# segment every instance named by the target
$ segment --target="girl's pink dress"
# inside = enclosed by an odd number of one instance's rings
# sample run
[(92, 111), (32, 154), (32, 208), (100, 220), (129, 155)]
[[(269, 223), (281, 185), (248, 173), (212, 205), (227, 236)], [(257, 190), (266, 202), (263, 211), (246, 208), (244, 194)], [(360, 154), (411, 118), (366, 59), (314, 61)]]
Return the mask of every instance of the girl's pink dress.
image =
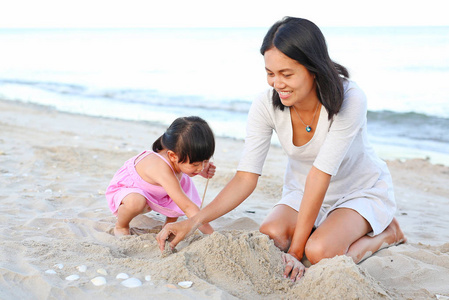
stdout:
[[(110, 183), (106, 191), (106, 196), (110, 209), (114, 215), (117, 215), (118, 208), (125, 196), (131, 193), (136, 193), (140, 194), (146, 198), (147, 204), (152, 210), (160, 213), (168, 217), (178, 217), (186, 215), (167, 194), (163, 187), (151, 184), (142, 179), (136, 171), (135, 166), (140, 160), (149, 155), (157, 155), (167, 163), (174, 172), (170, 163), (161, 155), (152, 151), (145, 151), (140, 154), (129, 159), (116, 173)], [(181, 187), (189, 199), (199, 207), (202, 201), (194, 184), (191, 178), (183, 173), (180, 183)]]

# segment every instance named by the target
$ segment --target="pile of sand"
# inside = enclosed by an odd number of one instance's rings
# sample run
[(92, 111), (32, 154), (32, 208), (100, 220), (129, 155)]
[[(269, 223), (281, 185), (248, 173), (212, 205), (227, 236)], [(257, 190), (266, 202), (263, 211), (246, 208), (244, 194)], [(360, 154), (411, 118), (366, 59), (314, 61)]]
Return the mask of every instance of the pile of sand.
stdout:
[(277, 299), (281, 298), (292, 299), (384, 299), (389, 298), (388, 294), (381, 288), (380, 284), (349, 258), (345, 256), (339, 256), (332, 259), (326, 259), (308, 269), (305, 275), (296, 285), (283, 277), (283, 265), (281, 257), (281, 252), (268, 237), (257, 231), (251, 232), (234, 230), (218, 232), (194, 242), (177, 252), (163, 259), (154, 265), (154, 278), (159, 278), (171, 282), (176, 282), (187, 280), (211, 284), (239, 298), (250, 299), (252, 295), (258, 295), (264, 298)]

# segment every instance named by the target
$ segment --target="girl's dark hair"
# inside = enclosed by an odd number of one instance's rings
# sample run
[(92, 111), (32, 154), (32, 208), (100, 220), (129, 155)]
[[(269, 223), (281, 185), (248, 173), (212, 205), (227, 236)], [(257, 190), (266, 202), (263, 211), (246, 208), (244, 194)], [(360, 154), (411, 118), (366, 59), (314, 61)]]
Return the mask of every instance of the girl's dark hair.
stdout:
[(215, 148), (215, 140), (213, 132), (205, 120), (196, 116), (194, 116), (177, 118), (169, 127), (164, 134), (157, 139), (153, 144), (152, 149), (155, 152), (165, 149), (173, 151), (179, 158), (179, 162), (182, 163), (189, 161), (189, 163), (199, 162), (210, 159), (213, 156)]
[[(313, 23), (305, 19), (289, 17), (286, 17), (273, 25), (267, 33), (263, 41), (260, 51), (262, 55), (267, 51), (274, 47), (290, 58), (296, 60), (315, 76), (317, 88), (317, 94), (320, 102), (326, 108), (330, 120), (340, 109), (344, 98), (343, 79), (349, 78), (349, 74), (346, 68), (332, 61), (329, 56), (325, 39), (320, 29)], [(278, 93), (273, 92), (272, 100), (274, 107), (284, 110), (285, 107), (280, 100)]]

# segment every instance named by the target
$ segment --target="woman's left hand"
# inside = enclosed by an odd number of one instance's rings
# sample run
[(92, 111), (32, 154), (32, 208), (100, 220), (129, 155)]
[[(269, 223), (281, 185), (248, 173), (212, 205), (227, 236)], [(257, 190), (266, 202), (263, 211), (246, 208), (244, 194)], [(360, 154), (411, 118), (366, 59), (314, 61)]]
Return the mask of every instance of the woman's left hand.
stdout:
[(213, 163), (214, 162), (209, 162), (200, 173), (201, 176), (208, 179), (213, 177), (215, 175), (216, 167)]
[(306, 270), (305, 266), (301, 263), (299, 259), (288, 253), (282, 253), (282, 257), (285, 267), (284, 274), (284, 278), (289, 278), (294, 282), (300, 279), (304, 274)]

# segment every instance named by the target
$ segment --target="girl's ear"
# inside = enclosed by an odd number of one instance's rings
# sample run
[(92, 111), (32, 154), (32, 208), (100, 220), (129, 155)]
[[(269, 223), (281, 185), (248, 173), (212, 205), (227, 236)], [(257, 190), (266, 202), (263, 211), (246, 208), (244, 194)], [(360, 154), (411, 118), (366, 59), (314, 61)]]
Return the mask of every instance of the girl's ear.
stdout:
[(167, 152), (168, 157), (172, 163), (177, 163), (179, 160), (178, 156), (173, 152), (173, 151), (169, 150)]

